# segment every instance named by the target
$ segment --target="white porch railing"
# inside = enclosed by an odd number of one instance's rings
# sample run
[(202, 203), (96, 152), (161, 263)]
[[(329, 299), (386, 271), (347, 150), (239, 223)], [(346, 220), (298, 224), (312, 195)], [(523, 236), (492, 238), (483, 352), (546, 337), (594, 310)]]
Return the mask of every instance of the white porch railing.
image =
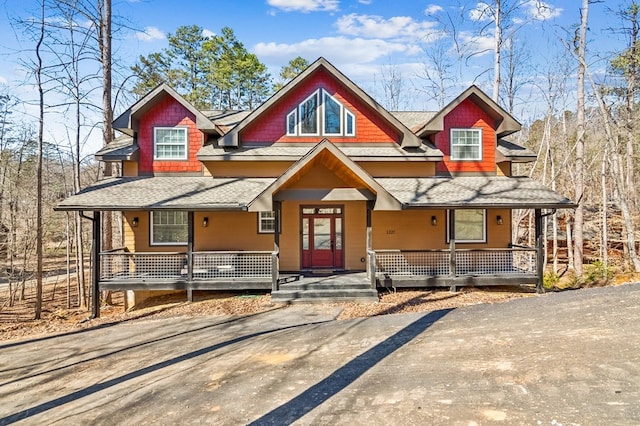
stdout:
[(370, 261), (369, 270), (373, 272), (373, 276), (434, 276), (497, 275), (513, 275), (536, 274), (537, 254), (536, 249), (526, 248), (506, 248), (502, 249), (459, 249), (454, 252), (455, 262), (451, 262), (451, 250), (422, 250), (418, 251), (396, 250), (376, 250), (370, 252)]
[(253, 278), (272, 279), (273, 253), (265, 251), (219, 251), (193, 252), (190, 257), (187, 253), (165, 252), (129, 252), (121, 249), (101, 253), (100, 281), (147, 280), (151, 279), (164, 280), (188, 280), (190, 263), (192, 267), (192, 281), (226, 279), (249, 279)]

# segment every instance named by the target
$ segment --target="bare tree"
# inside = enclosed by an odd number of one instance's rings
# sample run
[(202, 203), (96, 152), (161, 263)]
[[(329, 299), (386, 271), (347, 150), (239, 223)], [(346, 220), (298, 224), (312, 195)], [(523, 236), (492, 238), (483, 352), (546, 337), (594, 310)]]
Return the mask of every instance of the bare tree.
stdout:
[(36, 255), (37, 259), (36, 278), (36, 297), (34, 317), (37, 320), (41, 318), (42, 305), (43, 253), (42, 205), (43, 188), (42, 187), (42, 180), (44, 133), (44, 93), (42, 77), (43, 75), (43, 61), (41, 55), (41, 49), (44, 41), (45, 33), (45, 0), (41, 0), (41, 11), (40, 22), (38, 23), (39, 31), (39, 37), (37, 42), (35, 51), (37, 59), (37, 63), (35, 71), (35, 76), (39, 98), (38, 135), (37, 176), (36, 181), (37, 189), (36, 204), (37, 202), (36, 215)]
[(575, 212), (574, 221), (574, 266), (577, 276), (581, 281), (583, 272), (584, 226), (585, 186), (584, 182), (585, 178), (585, 120), (585, 87), (586, 53), (588, 20), (589, 0), (582, 0), (582, 5), (580, 10), (581, 20), (580, 26), (576, 34), (575, 39), (578, 63), (577, 86), (577, 137), (575, 153), (575, 199), (578, 205)]

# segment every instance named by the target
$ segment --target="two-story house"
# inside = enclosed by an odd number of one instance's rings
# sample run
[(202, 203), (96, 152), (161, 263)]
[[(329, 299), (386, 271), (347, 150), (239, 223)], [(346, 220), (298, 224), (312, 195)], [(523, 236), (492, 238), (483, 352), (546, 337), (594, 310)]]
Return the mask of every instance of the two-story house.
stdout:
[[(541, 283), (543, 266), (541, 224), (544, 212), (573, 207), (573, 202), (529, 178), (512, 176), (512, 163), (533, 161), (536, 154), (503, 138), (520, 130), (521, 125), (477, 87), (472, 86), (438, 112), (389, 112), (322, 57), (253, 112), (199, 111), (165, 84), (147, 94), (114, 121), (114, 127), (124, 135), (95, 154), (100, 161), (121, 163), (122, 176), (102, 180), (59, 203), (58, 210), (93, 211), (95, 236), (98, 240), (100, 211), (121, 211), (124, 217), (124, 248), (95, 254), (94, 277), (100, 289), (131, 290), (134, 301), (163, 290), (271, 289), (273, 300), (292, 300), (311, 290), (294, 286), (303, 274), (361, 272), (363, 282), (353, 286), (352, 280), (344, 280), (344, 287), (359, 288), (361, 297), (376, 298), (376, 286), (449, 286)], [(530, 209), (535, 211), (537, 246), (529, 248), (513, 245), (513, 209)], [(338, 296), (339, 280), (329, 288)]]

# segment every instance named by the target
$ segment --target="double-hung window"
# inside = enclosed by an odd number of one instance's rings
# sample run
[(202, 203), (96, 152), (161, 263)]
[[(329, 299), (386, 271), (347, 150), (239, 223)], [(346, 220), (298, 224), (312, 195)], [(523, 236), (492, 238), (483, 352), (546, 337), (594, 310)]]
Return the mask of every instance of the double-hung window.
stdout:
[(186, 211), (151, 211), (151, 245), (183, 245), (187, 244), (188, 236), (188, 215)]
[(154, 130), (154, 159), (159, 160), (186, 160), (188, 148), (187, 139), (187, 128), (175, 127), (156, 127)]
[(486, 209), (459, 209), (455, 211), (454, 218), (455, 226), (455, 241), (462, 243), (482, 243), (486, 242)]
[(258, 233), (274, 233), (276, 226), (276, 216), (274, 211), (260, 211), (258, 218)]
[(482, 133), (481, 129), (451, 129), (451, 160), (482, 160)]

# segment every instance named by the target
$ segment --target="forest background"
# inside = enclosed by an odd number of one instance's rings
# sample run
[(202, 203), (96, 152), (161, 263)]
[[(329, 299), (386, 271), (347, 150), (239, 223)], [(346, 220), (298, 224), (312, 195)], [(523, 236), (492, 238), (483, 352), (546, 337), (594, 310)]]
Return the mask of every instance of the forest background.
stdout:
[[(11, 37), (18, 42), (1, 45), (4, 62), (19, 71), (20, 81), (0, 76), (0, 247), (4, 264), (0, 309), (24, 299), (28, 281), (35, 280), (35, 318), (40, 316), (45, 260), (62, 253), (71, 260), (67, 268), (78, 291), (70, 304), (87, 307), (85, 269), (91, 244), (85, 219), (71, 213), (53, 212), (53, 208), (62, 198), (106, 176), (118, 174), (119, 170), (96, 163), (91, 154), (117, 136), (111, 127), (112, 118), (160, 82), (167, 82), (198, 108), (251, 109), (260, 104), (315, 59), (315, 52), (330, 59), (338, 54), (337, 65), (390, 111), (418, 107), (438, 110), (470, 84), (477, 84), (525, 125), (514, 141), (539, 153), (537, 162), (518, 166), (513, 174), (530, 175), (577, 202), (579, 208), (550, 215), (545, 223), (548, 262), (547, 286), (557, 285), (561, 278), (575, 286), (611, 277), (613, 273), (640, 272), (636, 226), (640, 216), (640, 202), (637, 191), (639, 137), (637, 103), (640, 73), (639, 28), (640, 7), (636, 1), (607, 2), (583, 0), (563, 9), (539, 0), (452, 1), (445, 5), (423, 4), (423, 18), (342, 13), (339, 0), (266, 0), (273, 13), (299, 13), (307, 19), (315, 11), (333, 16), (339, 37), (320, 39), (313, 50), (305, 44), (256, 43), (249, 50), (223, 18), (217, 19), (222, 25), (217, 32), (190, 22), (175, 23), (175, 30), (164, 35), (155, 27), (140, 28), (125, 13), (128, 1), (112, 4), (111, 0), (43, 0), (6, 8)], [(338, 53), (322, 50), (351, 35), (351, 49), (369, 50), (365, 33), (388, 34), (384, 44), (375, 45), (382, 51), (404, 49), (416, 58), (410, 65), (380, 58), (364, 60), (360, 67), (342, 68)], [(130, 58), (117, 56), (132, 37), (161, 40), (159, 49)], [(105, 215), (103, 250), (119, 246), (121, 240), (119, 215)], [(515, 230), (514, 241), (532, 245), (530, 212), (514, 212), (521, 225)], [(278, 65), (261, 62), (260, 54), (277, 50), (292, 54)], [(599, 26), (597, 33), (589, 25), (595, 12)], [(539, 39), (525, 38), (532, 28)], [(373, 2), (362, 0), (355, 2), (364, 8)], [(554, 52), (540, 60), (539, 51)], [(553, 22), (562, 13), (564, 25)], [(601, 44), (606, 36), (617, 43)]]

